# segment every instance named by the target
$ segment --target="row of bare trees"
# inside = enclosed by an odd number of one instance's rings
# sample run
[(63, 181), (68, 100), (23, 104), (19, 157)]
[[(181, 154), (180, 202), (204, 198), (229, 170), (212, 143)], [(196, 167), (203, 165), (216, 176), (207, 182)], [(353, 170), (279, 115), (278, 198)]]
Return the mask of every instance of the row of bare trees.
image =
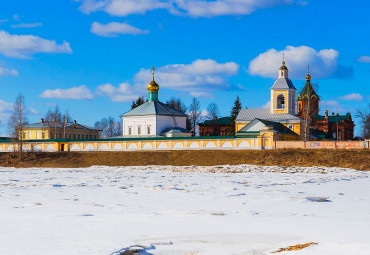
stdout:
[(122, 125), (121, 121), (116, 121), (113, 117), (109, 116), (108, 118), (104, 118), (99, 121), (95, 122), (94, 127), (97, 129), (103, 130), (102, 131), (100, 135), (100, 136), (104, 138), (114, 137), (122, 135)]

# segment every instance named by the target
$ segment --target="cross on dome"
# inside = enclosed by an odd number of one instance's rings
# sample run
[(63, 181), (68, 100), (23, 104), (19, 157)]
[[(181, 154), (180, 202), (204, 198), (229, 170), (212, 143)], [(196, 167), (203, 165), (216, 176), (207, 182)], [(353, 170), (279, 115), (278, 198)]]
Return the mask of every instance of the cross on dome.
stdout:
[(154, 71), (156, 70), (153, 65), (151, 69), (152, 71), (152, 80), (154, 80)]
[(306, 80), (309, 81), (311, 80), (311, 77), (309, 73), (309, 63), (308, 66), (308, 72), (307, 70)]

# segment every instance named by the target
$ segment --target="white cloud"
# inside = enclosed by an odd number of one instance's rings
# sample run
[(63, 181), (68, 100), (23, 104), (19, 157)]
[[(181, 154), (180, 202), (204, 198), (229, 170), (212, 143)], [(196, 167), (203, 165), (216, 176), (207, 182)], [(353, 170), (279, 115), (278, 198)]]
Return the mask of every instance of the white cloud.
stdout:
[(151, 11), (156, 9), (167, 8), (170, 6), (169, 1), (164, 1), (164, 2), (157, 0), (109, 0), (107, 4), (105, 5), (104, 10), (108, 13), (113, 16), (118, 16), (122, 17), (127, 16), (131, 14), (144, 14), (148, 11)]
[(8, 69), (0, 66), (0, 76), (18, 76), (18, 71), (14, 69)]
[(140, 95), (142, 93), (136, 93), (136, 88), (132, 86), (131, 86), (127, 83), (122, 83), (117, 87), (116, 87), (111, 84), (110, 85), (109, 83), (98, 86), (95, 93), (101, 96), (105, 96), (109, 97), (112, 101), (117, 102), (126, 102), (131, 101), (137, 99)]
[(160, 9), (165, 9), (175, 15), (195, 17), (210, 17), (230, 15), (248, 15), (259, 9), (270, 8), (277, 6), (304, 5), (308, 2), (304, 1), (294, 0), (219, 0), (213, 1), (191, 0), (74, 0), (82, 3), (80, 7), (81, 11), (88, 14), (89, 13), (97, 11), (103, 11), (113, 16), (117, 16), (124, 17), (133, 14), (144, 14), (149, 11)]
[(43, 91), (40, 97), (44, 98), (65, 99), (93, 99), (94, 97), (90, 90), (85, 85), (81, 85), (81, 86), (67, 89), (63, 89), (47, 90)]
[(65, 41), (62, 44), (58, 45), (56, 41), (44, 39), (37, 36), (31, 35), (12, 35), (5, 31), (0, 30), (0, 53), (8, 57), (26, 58), (30, 55), (37, 53), (73, 53), (69, 43)]
[[(155, 75), (155, 79), (161, 88), (165, 88), (189, 92), (188, 93), (192, 96), (196, 97), (215, 98), (211, 91), (216, 91), (232, 89), (227, 80), (228, 77), (237, 74), (239, 70), (239, 65), (233, 62), (223, 63), (218, 63), (214, 60), (207, 59), (209, 60), (197, 60), (189, 64), (180, 64), (168, 65), (157, 68)], [(98, 86), (95, 92), (97, 95), (109, 97), (112, 101), (119, 102), (124, 102), (131, 101), (147, 93), (146, 87), (152, 78), (150, 69), (142, 69), (134, 75), (134, 81), (133, 85), (126, 83), (122, 83), (117, 87), (109, 83)]]
[(28, 114), (33, 115), (40, 115), (40, 113), (34, 108), (29, 108), (28, 110)]
[[(236, 62), (219, 63), (211, 59), (204, 60), (199, 59), (189, 64), (173, 64), (157, 68), (155, 76), (156, 81), (162, 88), (166, 88), (190, 92), (194, 95), (204, 95), (209, 96), (211, 91), (224, 90), (230, 89), (231, 85), (227, 81), (228, 77), (238, 74), (239, 66)], [(151, 80), (151, 71), (148, 69), (141, 69), (135, 76), (135, 82), (140, 85), (143, 86)]]
[(350, 101), (363, 101), (364, 99), (364, 98), (361, 94), (357, 93), (353, 93), (349, 94), (339, 97), (339, 99)]
[(202, 117), (205, 117), (209, 115), (208, 111), (206, 110), (208, 109), (204, 109), (200, 111), (202, 112), (200, 113)]
[(333, 77), (340, 78), (351, 78), (353, 74), (353, 69), (343, 66), (338, 63), (339, 52), (333, 49), (324, 49), (317, 51), (314, 49), (307, 46), (298, 46), (300, 47), (287, 46), (284, 50), (278, 51), (274, 49), (270, 49), (262, 53), (249, 63), (249, 73), (253, 75), (258, 75), (264, 77), (269, 77), (276, 78), (278, 74), (278, 70), (282, 62), (283, 52), (285, 55), (286, 64), (289, 69), (290, 76), (296, 79), (304, 79), (307, 72), (307, 65), (310, 64), (310, 73), (313, 79)]
[(299, 5), (303, 5), (307, 2), (303, 1), (285, 0), (224, 0), (210, 1), (188, 0), (176, 0), (176, 7), (173, 6), (171, 12), (175, 14), (181, 14), (193, 17), (210, 17), (230, 15), (248, 15), (258, 10), (258, 9), (271, 8), (277, 6)]
[(338, 111), (340, 115), (341, 114), (348, 112), (347, 109), (346, 109), (338, 102), (334, 100), (322, 100), (324, 101), (320, 101), (320, 109), (328, 109), (329, 113), (329, 115), (332, 115), (333, 111), (336, 114)]
[(358, 60), (356, 61), (366, 63), (370, 63), (370, 56), (362, 56), (356, 59)]
[(13, 111), (14, 104), (6, 102), (7, 101), (0, 100), (0, 122), (1, 120), (2, 124), (6, 124), (6, 123), (11, 115)]
[(107, 24), (103, 24), (98, 22), (93, 22), (91, 28), (91, 32), (97, 35), (105, 37), (116, 37), (120, 34), (129, 34), (136, 35), (143, 34), (147, 34), (150, 32), (147, 30), (142, 30), (125, 23), (111, 22)]
[(30, 28), (39, 27), (43, 25), (42, 23), (21, 23), (19, 24), (11, 25), (12, 28)]
[(205, 98), (214, 99), (215, 97), (212, 93), (196, 91), (193, 91), (189, 93), (192, 96), (198, 98)]
[(271, 101), (269, 101), (267, 102), (260, 107), (263, 109), (270, 109), (271, 105)]
[(18, 21), (22, 20), (21, 19), (21, 16), (17, 14), (14, 14), (13, 16), (13, 20)]

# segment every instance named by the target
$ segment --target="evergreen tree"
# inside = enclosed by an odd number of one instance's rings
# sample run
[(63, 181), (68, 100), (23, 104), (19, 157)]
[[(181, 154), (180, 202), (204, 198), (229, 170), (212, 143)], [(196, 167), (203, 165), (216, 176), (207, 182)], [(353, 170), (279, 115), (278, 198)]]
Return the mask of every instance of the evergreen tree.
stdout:
[(170, 106), (171, 108), (175, 109), (180, 112), (186, 114), (188, 108), (186, 106), (181, 100), (182, 99), (172, 97), (171, 99), (166, 101), (166, 104)]
[(232, 130), (230, 130), (230, 133), (234, 135), (235, 133), (235, 122), (236, 118), (240, 111), (242, 107), (242, 105), (239, 97), (238, 95), (235, 101), (234, 100), (234, 105), (231, 112), (231, 117), (230, 121), (232, 125)]
[(139, 96), (138, 99), (134, 100), (131, 105), (131, 109), (133, 109), (145, 103), (146, 101), (147, 103), (147, 100), (145, 101), (143, 96)]

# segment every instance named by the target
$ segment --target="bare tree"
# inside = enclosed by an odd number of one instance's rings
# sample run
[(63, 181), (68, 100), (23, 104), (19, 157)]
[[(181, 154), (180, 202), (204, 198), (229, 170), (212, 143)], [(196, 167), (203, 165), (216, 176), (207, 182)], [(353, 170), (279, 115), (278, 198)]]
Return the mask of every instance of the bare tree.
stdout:
[[(57, 129), (59, 129), (59, 124), (61, 124), (65, 122), (61, 112), (60, 113), (59, 107), (60, 106), (56, 105), (54, 110), (49, 109), (47, 113), (45, 114), (44, 119), (46, 122), (48, 126), (49, 132), (49, 137), (50, 139), (54, 139), (58, 138), (57, 135)], [(53, 131), (53, 132), (50, 131), (54, 130)]]
[(16, 141), (18, 141), (18, 145), (20, 154), (21, 161), (23, 161), (24, 157), (23, 156), (23, 150), (24, 130), (24, 126), (28, 124), (26, 113), (25, 100), (24, 96), (20, 93), (16, 98), (12, 115), (11, 115), (8, 126), (10, 135), (15, 138)]
[(210, 103), (207, 108), (208, 116), (206, 117), (211, 120), (210, 129), (211, 129), (210, 132), (211, 136), (216, 136), (220, 135), (220, 127), (217, 122), (217, 118), (220, 114), (219, 109), (216, 103)]
[(366, 139), (370, 139), (370, 105), (369, 103), (368, 110), (364, 109), (358, 109), (357, 112), (356, 117), (360, 119), (361, 127), (361, 136)]
[[(188, 107), (182, 102), (180, 98), (176, 98), (172, 97), (171, 99), (166, 101), (166, 104), (180, 112), (184, 114), (187, 114)], [(186, 121), (186, 129), (190, 131), (192, 130), (191, 120), (188, 114)]]
[(188, 114), (190, 121), (191, 131), (193, 134), (193, 136), (196, 132), (196, 126), (197, 124), (200, 120), (201, 115), (200, 108), (200, 103), (198, 99), (194, 97), (192, 100), (192, 102), (189, 108), (189, 114)]
[(97, 130), (98, 129), (102, 130), (101, 136), (104, 137), (113, 137), (122, 135), (122, 126), (120, 121), (115, 121), (115, 119), (113, 117), (109, 116), (108, 118), (104, 118), (99, 121), (95, 122), (94, 126)]
[(219, 109), (216, 103), (210, 103), (207, 108), (208, 116), (209, 119), (214, 120), (220, 115)]

